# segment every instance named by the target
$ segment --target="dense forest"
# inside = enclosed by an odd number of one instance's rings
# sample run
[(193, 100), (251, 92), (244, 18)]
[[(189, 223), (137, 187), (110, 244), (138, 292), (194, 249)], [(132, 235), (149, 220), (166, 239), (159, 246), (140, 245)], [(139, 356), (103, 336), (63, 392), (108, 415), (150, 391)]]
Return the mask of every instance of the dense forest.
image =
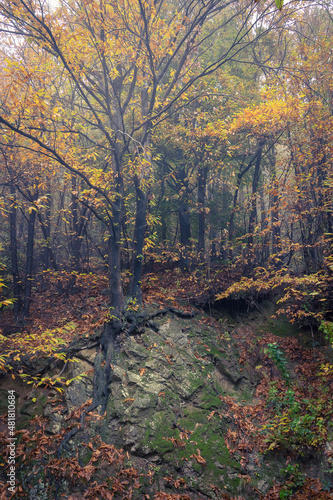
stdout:
[[(41, 465), (56, 475), (53, 469), (68, 460), (69, 476), (88, 481), (83, 492), (66, 489), (68, 478), (47, 483), (43, 494), (22, 481), (12, 493), (4, 479), (1, 498), (141, 498), (168, 499), (245, 498), (331, 498), (333, 449), (332, 428), (333, 262), (333, 3), (329, 0), (252, 1), (239, 0), (0, 0), (0, 276), (0, 365), (3, 387), (10, 389), (11, 380), (61, 396), (74, 378), (78, 384), (83, 377), (62, 379), (69, 360), (79, 351), (78, 338), (99, 349), (94, 364), (92, 400), (70, 415), (78, 422), (63, 430), (56, 445), (52, 445), (41, 417), (22, 424), (17, 464), (28, 467), (38, 448), (48, 450), (54, 462), (39, 457)], [(302, 351), (308, 393), (289, 375), (296, 347), (269, 336), (266, 343), (255, 335), (241, 351), (244, 361), (259, 343), (267, 371), (262, 380), (276, 377), (280, 380), (267, 382), (266, 401), (282, 419), (260, 424), (275, 437), (266, 437), (266, 449), (287, 454), (286, 479), (275, 491), (253, 493), (245, 488), (208, 494), (203, 490), (189, 492), (179, 478), (168, 481), (184, 493), (140, 487), (138, 468), (120, 465), (130, 455), (103, 441), (91, 447), (95, 467), (102, 452), (117, 471), (112, 487), (101, 480), (93, 489), (86, 467), (76, 462), (65, 447), (93, 411), (107, 415), (117, 356), (130, 337), (139, 337), (146, 328), (164, 331), (154, 320), (168, 314), (182, 322), (202, 313), (214, 331), (226, 324), (216, 311), (223, 309), (232, 323), (238, 315), (263, 312), (269, 300), (274, 322), (284, 321), (290, 332), (308, 331), (311, 355)], [(305, 479), (297, 459), (325, 452), (331, 472)], [(185, 433), (176, 418), (177, 437), (166, 437), (178, 449)], [(237, 416), (240, 409), (220, 394), (220, 399)], [(190, 457), (206, 467), (199, 449)], [(23, 433), (37, 425), (33, 440)], [(100, 334), (91, 339), (92, 332), (99, 328)], [(131, 393), (123, 401), (135, 401)], [(139, 368), (141, 378), (148, 369)]]

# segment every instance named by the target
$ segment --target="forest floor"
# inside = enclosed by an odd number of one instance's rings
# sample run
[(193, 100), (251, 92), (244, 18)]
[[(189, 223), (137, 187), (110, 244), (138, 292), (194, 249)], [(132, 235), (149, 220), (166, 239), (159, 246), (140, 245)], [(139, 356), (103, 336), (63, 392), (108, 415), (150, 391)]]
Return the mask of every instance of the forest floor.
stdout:
[[(324, 474), (303, 475), (295, 465), (286, 470), (286, 484), (277, 484), (260, 498), (267, 500), (290, 498), (297, 500), (333, 498), (332, 486), (327, 478), (332, 477), (333, 467), (332, 419), (333, 415), (332, 397), (333, 381), (332, 353), (330, 348), (320, 345), (321, 340), (313, 332), (286, 327), (279, 330), (278, 323), (262, 314), (261, 305), (249, 301), (242, 313), (242, 323), (238, 326), (231, 316), (214, 309), (214, 296), (226, 289), (237, 276), (223, 270), (205, 272), (184, 274), (177, 268), (168, 268), (146, 275), (143, 280), (144, 306), (171, 307), (188, 311), (205, 306), (208, 313), (206, 321), (217, 330), (222, 323), (235, 323), (234, 336), (239, 335), (241, 352), (240, 365), (244, 366), (261, 352), (262, 366), (256, 366), (263, 378), (259, 388), (261, 414), (260, 419), (262, 427), (266, 429), (262, 440), (262, 449), (269, 453), (281, 452), (292, 460), (297, 455), (306, 457), (314, 454), (324, 456), (331, 469)], [(37, 351), (42, 348), (39, 338), (46, 331), (54, 334), (64, 342), (64, 348), (72, 342), (75, 337), (89, 337), (94, 330), (104, 324), (108, 316), (107, 277), (102, 273), (83, 274), (62, 272), (42, 274), (36, 282), (32, 298), (30, 318), (20, 335), (22, 339), (27, 335)], [(228, 406), (243, 432), (229, 437), (228, 448), (241, 451), (244, 437), (252, 438), (253, 422), (258, 419), (258, 409), (256, 405), (245, 406), (229, 399)], [(17, 343), (13, 346), (11, 340), (18, 337), (10, 335), (2, 344), (0, 355), (9, 350), (18, 347)], [(7, 325), (12, 323), (11, 311), (3, 311), (0, 323)], [(189, 498), (169, 495), (155, 498)], [(24, 350), (24, 340), (21, 346)]]
[[(108, 306), (108, 281), (105, 273), (73, 273), (64, 272), (41, 272), (35, 282), (32, 295), (29, 319), (21, 333), (33, 333), (60, 328), (64, 325), (72, 322), (76, 323), (75, 335), (84, 335), (105, 322), (109, 311)], [(147, 274), (143, 277), (142, 286), (144, 307), (151, 304), (163, 307), (167, 306), (180, 307), (184, 309), (196, 307), (201, 308), (214, 303), (214, 297), (223, 291), (242, 275), (238, 272), (225, 269), (218, 267), (207, 274), (207, 270), (188, 273), (182, 273), (178, 267), (169, 268), (162, 266), (153, 273)], [(11, 309), (2, 312), (0, 323), (0, 329), (5, 333), (6, 328), (13, 324), (13, 315)], [(60, 335), (67, 341), (71, 341), (74, 333), (65, 331)], [(124, 279), (125, 287), (128, 280), (125, 274)]]

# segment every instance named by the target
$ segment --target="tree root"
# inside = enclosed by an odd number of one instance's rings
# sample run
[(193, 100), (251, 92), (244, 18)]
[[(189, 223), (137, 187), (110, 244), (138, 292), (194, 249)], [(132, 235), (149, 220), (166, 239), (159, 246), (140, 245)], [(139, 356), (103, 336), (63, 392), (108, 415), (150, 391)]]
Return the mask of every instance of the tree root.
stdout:
[(72, 355), (76, 352), (99, 345), (100, 349), (96, 356), (94, 366), (95, 373), (94, 378), (94, 391), (93, 402), (85, 409), (80, 418), (80, 422), (79, 426), (69, 431), (64, 437), (58, 449), (58, 455), (61, 455), (62, 450), (70, 438), (76, 435), (83, 426), (85, 414), (102, 405), (102, 413), (105, 412), (109, 395), (109, 388), (112, 381), (112, 370), (114, 355), (115, 351), (119, 349), (118, 340), (121, 333), (123, 332), (128, 336), (140, 334), (144, 332), (144, 327), (147, 326), (158, 332), (158, 327), (152, 320), (159, 316), (163, 316), (170, 312), (178, 317), (188, 319), (192, 318), (199, 313), (195, 312), (188, 313), (178, 310), (172, 307), (168, 307), (149, 315), (136, 313), (131, 311), (124, 315), (122, 319), (115, 318), (105, 324), (100, 340), (96, 339), (96, 342), (90, 343), (86, 346), (75, 347), (75, 344), (70, 346), (66, 351), (66, 355)]

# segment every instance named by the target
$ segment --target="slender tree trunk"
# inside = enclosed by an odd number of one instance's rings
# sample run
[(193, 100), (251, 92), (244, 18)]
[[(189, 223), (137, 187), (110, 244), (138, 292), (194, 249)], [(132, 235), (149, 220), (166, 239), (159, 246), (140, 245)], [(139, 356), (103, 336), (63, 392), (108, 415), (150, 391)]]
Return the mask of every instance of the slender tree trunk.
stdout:
[(197, 196), (198, 206), (198, 256), (200, 261), (203, 261), (204, 257), (205, 247), (205, 211), (206, 189), (208, 169), (207, 167), (200, 167), (198, 174), (198, 192)]
[(181, 267), (183, 271), (188, 271), (190, 267), (189, 253), (191, 245), (190, 241), (191, 237), (190, 213), (188, 205), (184, 201), (180, 201), (179, 206), (179, 216), (180, 236), (181, 250), (180, 261)]
[(51, 216), (51, 201), (49, 195), (47, 198), (47, 207), (45, 217), (45, 224), (43, 223), (41, 214), (42, 213), (38, 212), (38, 216), (42, 230), (45, 242), (43, 250), (43, 261), (45, 269), (49, 269), (51, 261), (54, 265), (54, 258), (52, 254), (51, 245), (51, 226), (50, 222)]
[(51, 266), (56, 272), (58, 269), (56, 262), (56, 259), (52, 249), (51, 242), (51, 198), (49, 195), (47, 198), (47, 207), (45, 215), (45, 219), (44, 221), (42, 214), (38, 211), (38, 218), (42, 231), (45, 242), (43, 250), (43, 261), (44, 269), (49, 269)]
[[(272, 175), (272, 188), (269, 194), (269, 204), (271, 211), (272, 251), (272, 254), (276, 255), (281, 252), (280, 230), (279, 209), (279, 182), (276, 176), (276, 157), (274, 144), (271, 149), (271, 153), (269, 156), (269, 161), (271, 169)], [(275, 266), (279, 267), (281, 261), (277, 260)]]
[[(132, 276), (130, 282), (128, 293), (129, 298), (136, 299), (139, 304), (142, 304), (142, 293), (141, 284), (143, 265), (143, 252), (147, 222), (148, 194), (143, 192), (140, 186), (141, 180), (137, 174), (134, 179), (136, 198), (136, 215), (133, 242), (133, 250), (131, 266), (131, 270)], [(148, 181), (150, 175), (151, 155), (150, 146), (151, 148), (151, 133), (150, 128), (151, 124), (148, 119), (144, 127), (145, 133), (145, 138), (142, 145), (142, 155), (146, 164), (143, 165), (143, 170), (140, 175)], [(142, 117), (147, 118), (149, 113), (149, 101), (148, 88), (141, 89), (140, 97), (141, 101), (141, 111)]]
[[(77, 197), (75, 194), (72, 194), (71, 207), (72, 226), (71, 230), (70, 245), (71, 252), (73, 260), (73, 268), (78, 271), (80, 271), (80, 249), (81, 243), (80, 239), (81, 235), (79, 233), (79, 209)], [(77, 180), (75, 176), (72, 176), (72, 191), (76, 192), (77, 187), (76, 184)]]
[(271, 215), (272, 237), (272, 254), (279, 254), (281, 250), (280, 232), (279, 209), (279, 203), (278, 182), (276, 176), (275, 170), (274, 169), (273, 180), (273, 192), (271, 195)]
[(140, 183), (138, 178), (135, 179), (136, 201), (136, 215), (133, 245), (133, 254), (131, 268), (132, 275), (128, 294), (130, 298), (136, 299), (140, 305), (142, 302), (142, 295), (141, 284), (143, 261), (143, 249), (146, 229), (147, 227), (146, 217), (147, 211), (147, 196), (140, 187)]
[[(253, 164), (256, 157), (251, 159), (251, 160), (245, 168), (238, 173), (235, 191), (233, 201), (233, 206), (230, 217), (229, 224), (229, 242), (230, 246), (229, 253), (229, 259), (233, 259), (232, 241), (234, 237), (234, 226), (235, 216), (237, 209), (238, 197), (241, 181), (246, 172), (250, 169)], [(242, 165), (243, 167), (245, 158), (243, 158)]]
[(124, 305), (124, 297), (121, 276), (121, 224), (122, 220), (121, 216), (122, 210), (121, 206), (123, 201), (119, 195), (114, 203), (112, 222), (110, 230), (110, 235), (108, 248), (109, 272), (110, 305), (110, 314), (118, 317), (121, 315)]
[(234, 195), (233, 202), (233, 206), (230, 217), (229, 224), (229, 243), (230, 247), (229, 252), (229, 259), (233, 259), (232, 241), (234, 236), (234, 224), (236, 211), (237, 209), (238, 195), (241, 179), (238, 174), (238, 176), (237, 183)]
[(34, 241), (35, 226), (36, 214), (36, 210), (31, 210), (28, 220), (28, 234), (26, 256), (26, 266), (25, 279), (24, 300), (23, 315), (25, 321), (28, 318), (29, 314), (31, 299), (33, 268)]
[(252, 270), (254, 264), (253, 259), (253, 250), (254, 234), (253, 236), (257, 214), (257, 193), (259, 181), (260, 172), (260, 168), (262, 155), (263, 146), (265, 142), (264, 140), (259, 140), (256, 155), (255, 167), (253, 176), (252, 187), (252, 191), (251, 210), (249, 218), (248, 229), (249, 237), (248, 235), (246, 254), (246, 263), (244, 273), (245, 275)]
[(217, 258), (217, 232), (216, 228), (211, 225), (210, 233), (211, 247), (210, 256), (212, 261), (216, 260)]
[[(188, 182), (186, 178), (186, 173), (184, 168), (181, 168), (178, 172), (178, 180), (177, 184), (179, 196), (180, 197), (179, 202), (178, 212), (179, 216), (180, 238), (181, 247), (180, 256), (180, 265), (183, 271), (188, 271), (190, 267), (190, 263), (189, 254), (191, 247), (191, 233), (190, 212), (188, 203), (187, 199), (188, 195)], [(184, 193), (181, 195), (181, 191)]]
[(22, 306), (21, 292), (22, 292), (21, 282), (19, 273), (17, 245), (17, 212), (16, 203), (15, 188), (12, 181), (10, 185), (11, 198), (10, 215), (9, 213), (10, 223), (10, 249), (11, 263), (13, 284), (14, 306), (14, 316), (16, 324), (19, 320)]
[(257, 256), (263, 266), (268, 259), (270, 247), (270, 240), (268, 226), (268, 220), (266, 208), (265, 197), (265, 190), (263, 186), (260, 191), (261, 213), (261, 238), (262, 242), (261, 249), (261, 254)]
[(258, 144), (258, 150), (257, 148), (255, 167), (252, 184), (252, 193), (251, 210), (249, 219), (248, 230), (249, 234), (248, 241), (248, 246), (251, 251), (253, 244), (253, 233), (257, 215), (257, 192), (259, 180), (261, 160), (264, 141), (260, 140)]

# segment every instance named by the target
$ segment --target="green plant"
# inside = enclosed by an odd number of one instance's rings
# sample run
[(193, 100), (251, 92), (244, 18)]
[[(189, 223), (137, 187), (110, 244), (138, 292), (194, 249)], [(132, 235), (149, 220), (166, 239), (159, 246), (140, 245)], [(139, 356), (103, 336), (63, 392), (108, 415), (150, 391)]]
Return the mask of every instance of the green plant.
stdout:
[(27, 361), (31, 363), (34, 359), (49, 358), (67, 363), (75, 361), (59, 350), (68, 343), (60, 336), (69, 333), (75, 330), (76, 326), (75, 322), (70, 322), (60, 327), (40, 333), (22, 335), (21, 333), (13, 334), (10, 338), (0, 335), (0, 370), (6, 373), (11, 373), (13, 380), (17, 377), (21, 379), (28, 384), (34, 384), (34, 386), (43, 386), (55, 388), (59, 392), (63, 391), (57, 386), (65, 384), (63, 377), (42, 377), (24, 373)]
[(291, 389), (280, 395), (275, 386), (270, 388), (269, 402), (274, 405), (275, 410), (275, 414), (269, 423), (263, 426), (262, 433), (266, 434), (265, 443), (269, 445), (268, 450), (283, 448), (289, 451), (295, 451), (302, 454), (306, 448), (315, 448), (321, 445), (326, 439), (326, 420), (323, 415), (323, 405), (320, 401), (310, 398), (299, 400), (296, 397), (295, 392)]
[[(15, 300), (14, 298), (5, 298), (1, 300), (0, 301), (0, 308), (7, 306), (12, 306)], [(0, 278), (0, 293), (3, 291), (1, 290), (7, 286), (4, 283), (4, 282), (3, 278)]]
[(326, 340), (328, 341), (330, 346), (333, 348), (333, 322), (327, 321), (322, 321), (319, 327), (319, 330), (323, 332)]
[(269, 356), (273, 361), (278, 369), (280, 370), (281, 374), (284, 379), (288, 384), (289, 386), (290, 381), (290, 377), (289, 373), (287, 369), (287, 360), (284, 354), (275, 341), (274, 343), (268, 344), (266, 350), (265, 348), (265, 353), (269, 355)]
[(280, 470), (282, 473), (286, 474), (287, 478), (287, 482), (279, 492), (279, 499), (284, 500), (290, 498), (299, 488), (303, 486), (306, 478), (304, 474), (300, 471), (299, 464), (288, 464), (285, 469)]

